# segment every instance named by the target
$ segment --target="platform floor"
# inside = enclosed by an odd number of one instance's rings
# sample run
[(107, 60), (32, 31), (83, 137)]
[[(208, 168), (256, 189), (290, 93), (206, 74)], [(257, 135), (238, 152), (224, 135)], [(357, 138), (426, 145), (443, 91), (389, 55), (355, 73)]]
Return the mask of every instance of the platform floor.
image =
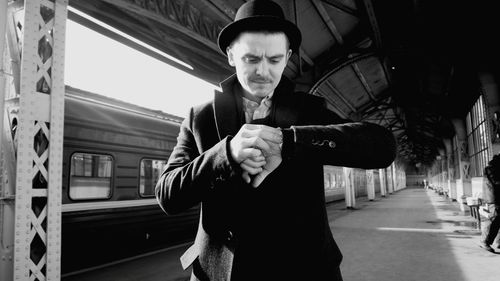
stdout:
[(430, 190), (419, 188), (408, 188), (372, 202), (358, 202), (358, 210), (342, 211), (348, 215), (338, 216), (339, 210), (330, 210), (332, 231), (344, 255), (344, 259), (341, 268), (345, 281), (407, 281), (411, 280), (454, 281), (487, 281), (500, 280), (500, 255), (491, 253), (479, 247), (480, 231), (476, 229), (475, 220), (467, 213), (460, 211), (459, 204)]
[[(475, 220), (466, 212), (460, 211), (459, 204), (432, 191), (420, 188), (407, 188), (382, 198), (378, 197), (373, 201), (358, 198), (355, 210), (346, 209), (344, 202), (332, 203), (327, 206), (332, 232), (344, 255), (344, 259), (341, 268), (345, 281), (440, 281), (495, 281), (500, 280), (500, 249), (496, 249), (499, 254), (489, 253), (479, 247), (480, 232), (476, 228)], [(63, 277), (63, 281), (102, 281), (106, 280), (141, 281), (183, 281), (188, 279), (189, 273), (182, 271), (178, 258), (188, 245), (185, 245), (113, 266), (76, 275)]]

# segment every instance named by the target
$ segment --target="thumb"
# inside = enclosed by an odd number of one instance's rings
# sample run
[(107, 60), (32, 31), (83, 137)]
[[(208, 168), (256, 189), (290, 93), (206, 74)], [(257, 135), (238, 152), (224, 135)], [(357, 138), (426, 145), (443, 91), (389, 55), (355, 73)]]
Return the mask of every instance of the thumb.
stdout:
[(251, 182), (251, 178), (248, 172), (246, 171), (245, 170), (242, 174), (242, 177), (243, 179), (247, 184)]
[(262, 172), (254, 176), (256, 177), (253, 178), (252, 185), (255, 189), (256, 188), (259, 186), (270, 173), (266, 170), (263, 170)]

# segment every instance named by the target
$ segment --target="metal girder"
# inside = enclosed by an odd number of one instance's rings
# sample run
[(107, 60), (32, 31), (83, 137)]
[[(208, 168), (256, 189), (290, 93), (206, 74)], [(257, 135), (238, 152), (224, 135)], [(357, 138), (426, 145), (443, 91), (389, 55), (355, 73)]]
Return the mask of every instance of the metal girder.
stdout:
[(320, 0), (310, 0), (312, 4), (318, 13), (332, 35), (338, 43), (339, 45), (343, 45), (344, 43), (342, 36), (335, 25), (328, 13), (325, 9)]
[(357, 64), (358, 63), (354, 63), (350, 65), (352, 66), (351, 67), (356, 75), (356, 76), (360, 81), (369, 97), (372, 101), (375, 101), (376, 99), (370, 86), (366, 80), (365, 76), (364, 76), (359, 67)]
[(4, 132), (4, 130), (9, 131), (8, 116), (3, 117), (8, 113), (4, 109), (6, 92), (7, 70), (8, 66), (3, 64), (7, 61), (4, 50), (6, 34), (6, 25), (8, 16), (7, 7), (7, 1), (0, 1), (0, 93), (0, 183), (0, 273), (0, 280), (5, 280), (12, 279), (13, 265), (13, 254), (14, 232), (13, 228), (14, 212), (13, 204), (14, 200), (14, 187), (8, 176), (13, 174), (14, 167), (12, 167), (14, 162), (13, 148), (9, 146), (10, 134)]
[(15, 234), (13, 267), (7, 280), (60, 280), (61, 204), (62, 164), (64, 112), (64, 63), (65, 29), (68, 0), (47, 1), (43, 0), (24, 1), (24, 8), (9, 9), (9, 21), (15, 23), (16, 28), (10, 36), (15, 42), (8, 47), (20, 48), (21, 60), (19, 92), (16, 92), (15, 97), (8, 100), (6, 125), (9, 130), (2, 132), (7, 141), (2, 143), (2, 149), (6, 149), (5, 143), (9, 143), (12, 148), (10, 153), (2, 155), (2, 161), (10, 159), (8, 164), (16, 167), (7, 170), (9, 180), (15, 183), (15, 195), (14, 199), (15, 213), (10, 229), (14, 229)]
[(360, 17), (359, 12), (359, 11), (348, 6), (344, 4), (339, 1), (335, 0), (322, 0), (322, 2), (326, 4), (336, 8), (346, 13), (359, 18)]
[(232, 8), (225, 3), (225, 1), (219, 0), (208, 0), (204, 1), (207, 2), (209, 7), (213, 7), (210, 9), (213, 11), (219, 16), (227, 21), (227, 23), (231, 22), (234, 18), (236, 13)]
[[(372, 52), (368, 52), (364, 53), (350, 56), (341, 61), (338, 61), (334, 67), (320, 78), (309, 91), (310, 93), (314, 94), (319, 91), (319, 90), (324, 83), (328, 88), (346, 104), (346, 106), (350, 108), (355, 113), (363, 112), (357, 109), (350, 103), (347, 100), (336, 88), (329, 80), (329, 77), (339, 70), (343, 68), (359, 61), (375, 55), (376, 54)], [(327, 97), (328, 95), (322, 92), (321, 95)], [(337, 104), (334, 101), (333, 105)], [(348, 115), (346, 112), (344, 115)], [(329, 99), (330, 101), (333, 99)]]
[(313, 92), (326, 80), (334, 73), (343, 68), (353, 63), (376, 55), (374, 52), (370, 51), (371, 52), (367, 52), (354, 55), (351, 55), (342, 59), (343, 60), (339, 60), (332, 62), (331, 67), (328, 71), (325, 71), (325, 74), (315, 83), (311, 89), (311, 92)]
[(375, 44), (377, 49), (381, 49), (382, 47), (382, 42), (380, 29), (376, 18), (372, 0), (364, 0), (362, 1), (365, 7), (366, 13), (370, 22), (370, 26), (371, 26)]
[[(165, 1), (166, 5), (171, 5), (171, 7), (162, 9), (162, 8), (155, 5), (151, 7), (145, 4), (145, 7), (139, 5), (132, 1), (112, 0), (102, 0), (102, 1), (113, 5), (121, 9), (129, 11), (144, 17), (146, 17), (171, 27), (185, 34), (203, 44), (214, 51), (219, 52), (218, 45), (215, 43), (217, 40), (218, 29), (222, 28), (222, 25), (214, 22), (208, 23), (208, 17), (203, 20), (200, 16), (201, 12), (187, 2), (183, 3), (188, 7), (176, 7), (176, 3), (173, 1)], [(165, 11), (169, 16), (164, 16), (163, 11)], [(175, 18), (181, 22), (170, 19)], [(206, 28), (202, 28), (201, 26), (206, 26)]]

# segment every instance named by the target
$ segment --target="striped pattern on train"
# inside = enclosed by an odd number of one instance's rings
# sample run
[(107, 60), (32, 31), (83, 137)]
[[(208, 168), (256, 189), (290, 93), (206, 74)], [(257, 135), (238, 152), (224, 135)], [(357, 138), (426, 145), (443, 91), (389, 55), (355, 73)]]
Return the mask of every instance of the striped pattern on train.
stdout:
[(144, 108), (73, 88), (66, 87), (63, 160), (62, 207), (62, 273), (65, 274), (131, 257), (192, 240), (196, 231), (198, 216), (198, 208), (178, 216), (166, 216), (159, 207), (154, 196), (154, 186), (175, 144), (179, 129), (181, 118), (165, 113)]

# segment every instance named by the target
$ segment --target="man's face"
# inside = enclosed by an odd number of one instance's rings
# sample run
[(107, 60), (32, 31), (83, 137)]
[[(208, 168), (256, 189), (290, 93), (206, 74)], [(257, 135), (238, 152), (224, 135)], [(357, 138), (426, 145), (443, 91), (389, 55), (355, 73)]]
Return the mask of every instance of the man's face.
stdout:
[(233, 43), (227, 50), (229, 64), (236, 69), (237, 78), (244, 90), (245, 97), (260, 102), (263, 98), (272, 93), (278, 84), (285, 67), (291, 54), (291, 51), (288, 46), (288, 41), (286, 35), (281, 33), (243, 32)]

